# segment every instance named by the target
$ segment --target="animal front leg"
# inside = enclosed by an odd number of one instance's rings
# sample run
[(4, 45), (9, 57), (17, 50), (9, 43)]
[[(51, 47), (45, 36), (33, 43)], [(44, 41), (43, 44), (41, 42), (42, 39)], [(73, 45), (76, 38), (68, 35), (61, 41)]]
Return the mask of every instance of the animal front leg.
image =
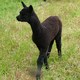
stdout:
[(41, 70), (44, 60), (44, 56), (40, 54), (37, 61), (37, 69), (36, 80), (40, 80)]

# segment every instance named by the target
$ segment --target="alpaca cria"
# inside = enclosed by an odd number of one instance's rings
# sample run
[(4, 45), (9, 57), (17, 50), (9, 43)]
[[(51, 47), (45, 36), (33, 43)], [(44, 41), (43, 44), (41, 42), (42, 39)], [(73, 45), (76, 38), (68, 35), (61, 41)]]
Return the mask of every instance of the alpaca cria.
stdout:
[(41, 70), (43, 63), (45, 64), (47, 70), (49, 67), (47, 59), (49, 58), (49, 57), (52, 47), (54, 40), (56, 41), (56, 45), (58, 50), (58, 56), (60, 57), (62, 56), (61, 51), (61, 39), (62, 27), (62, 23), (60, 19), (56, 16), (51, 16), (46, 19), (46, 20), (41, 23), (34, 10), (31, 4), (28, 8), (22, 1), (23, 8), (20, 12), (20, 14), (16, 17), (18, 21), (24, 22), (28, 22), (30, 25), (33, 33), (32, 35), (32, 39), (34, 43), (35, 43), (39, 50), (40, 51), (39, 56), (37, 60), (37, 69), (36, 80), (40, 80), (40, 76)]

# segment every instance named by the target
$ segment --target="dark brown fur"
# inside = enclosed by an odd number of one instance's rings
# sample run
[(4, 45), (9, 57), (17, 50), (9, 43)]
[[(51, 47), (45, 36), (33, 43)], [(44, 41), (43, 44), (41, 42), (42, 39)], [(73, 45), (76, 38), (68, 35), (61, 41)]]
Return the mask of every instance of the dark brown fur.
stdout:
[(48, 56), (49, 57), (52, 47), (54, 40), (56, 41), (56, 45), (58, 50), (58, 54), (59, 56), (63, 55), (61, 53), (61, 36), (62, 28), (62, 24), (60, 20), (57, 16), (51, 16), (47, 18), (44, 22), (40, 23), (40, 22), (36, 14), (33, 9), (32, 5), (31, 4), (28, 8), (22, 1), (22, 4), (24, 8), (20, 11), (20, 15), (17, 16), (17, 20), (23, 22), (28, 22), (31, 26), (33, 34), (32, 37), (33, 42), (35, 43), (38, 48), (40, 52), (39, 56), (37, 60), (37, 65), (38, 69), (37, 71), (36, 80), (39, 80), (40, 78), (40, 74), (43, 63), (45, 64), (47, 70), (49, 68), (47, 60)]

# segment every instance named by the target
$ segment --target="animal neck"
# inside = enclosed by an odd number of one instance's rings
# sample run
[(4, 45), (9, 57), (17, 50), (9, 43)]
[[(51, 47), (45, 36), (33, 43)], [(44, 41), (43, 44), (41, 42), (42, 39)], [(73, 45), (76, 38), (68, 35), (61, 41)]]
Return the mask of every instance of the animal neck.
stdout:
[(33, 17), (32, 15), (29, 23), (31, 26), (33, 34), (35, 34), (39, 33), (41, 29), (39, 28), (41, 28), (41, 24), (40, 21), (35, 13), (34, 12)]

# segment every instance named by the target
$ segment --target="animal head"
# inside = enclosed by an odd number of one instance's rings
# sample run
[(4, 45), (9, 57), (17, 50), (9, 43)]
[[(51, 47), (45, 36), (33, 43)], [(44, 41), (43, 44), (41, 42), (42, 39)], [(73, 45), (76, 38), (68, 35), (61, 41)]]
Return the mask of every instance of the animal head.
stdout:
[(20, 11), (18, 16), (16, 17), (18, 21), (25, 22), (29, 22), (30, 19), (33, 13), (33, 8), (31, 4), (28, 8), (24, 3), (25, 2), (21, 2), (23, 7), (24, 8)]

